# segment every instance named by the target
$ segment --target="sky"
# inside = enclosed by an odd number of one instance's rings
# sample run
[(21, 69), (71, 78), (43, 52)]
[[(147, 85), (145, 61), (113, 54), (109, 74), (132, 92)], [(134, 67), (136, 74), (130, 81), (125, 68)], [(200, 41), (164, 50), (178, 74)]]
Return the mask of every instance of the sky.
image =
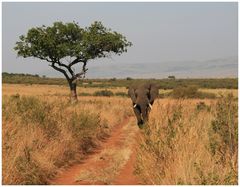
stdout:
[[(24, 3), (18, 2), (3, 2), (2, 7), (2, 72), (27, 73), (57, 77), (61, 77), (62, 75), (49, 67), (47, 62), (34, 58), (27, 58), (17, 57), (17, 53), (13, 49), (20, 36), (26, 34), (30, 28), (45, 25), (50, 26), (54, 21), (70, 22), (74, 21), (79, 23), (82, 28), (88, 26), (95, 21), (101, 21), (105, 26), (126, 36), (127, 39), (133, 43), (133, 46), (129, 48), (128, 52), (121, 55), (105, 59), (97, 59), (89, 62), (89, 76), (103, 78), (107, 75), (114, 76), (114, 72), (118, 70), (118, 77), (121, 77), (121, 68), (134, 67), (136, 77), (141, 77), (141, 73), (146, 68), (146, 77), (151, 77), (151, 70), (146, 67), (156, 64), (159, 69), (159, 74), (161, 74), (161, 67), (165, 67), (168, 62), (173, 66), (188, 66), (183, 62), (191, 62), (196, 69), (201, 62), (205, 63), (209, 60), (235, 58), (237, 61), (238, 53), (238, 6), (236, 2), (218, 3), (165, 3), (161, 2), (149, 3), (132, 3), (128, 2), (116, 3), (101, 3), (87, 2), (59, 3), (55, 2), (51, 3), (43, 2), (39, 3), (29, 2)], [(236, 74), (238, 66), (236, 61), (232, 68), (236, 71), (227, 75)], [(103, 71), (112, 71), (111, 75)], [(130, 77), (133, 73), (129, 72)], [(99, 68), (101, 72), (96, 71)]]

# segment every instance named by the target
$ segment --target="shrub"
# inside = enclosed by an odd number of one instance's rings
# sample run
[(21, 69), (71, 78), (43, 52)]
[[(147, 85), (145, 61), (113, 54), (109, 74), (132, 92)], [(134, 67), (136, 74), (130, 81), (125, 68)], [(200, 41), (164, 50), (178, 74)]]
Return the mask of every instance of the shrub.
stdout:
[(196, 109), (198, 111), (200, 111), (205, 110), (210, 111), (211, 107), (205, 104), (206, 103), (202, 101), (198, 103), (197, 102)]
[(41, 184), (47, 184), (46, 177), (47, 177), (47, 173), (41, 168), (39, 168), (38, 163), (37, 163), (29, 157), (28, 159), (27, 155), (21, 155), (23, 156), (18, 156), (16, 159), (16, 168), (19, 182), (18, 184), (28, 185)]
[(211, 130), (213, 134), (210, 138), (210, 147), (213, 154), (220, 154), (221, 160), (225, 162), (226, 154), (228, 154), (229, 153), (232, 158), (238, 150), (238, 122), (237, 103), (234, 99), (233, 95), (231, 94), (230, 94), (226, 96), (221, 96), (216, 105), (215, 119), (212, 121)]
[[(238, 107), (237, 102), (232, 94), (229, 94), (225, 96), (221, 95), (217, 102), (214, 114), (214, 118), (211, 123), (209, 130), (209, 149), (215, 162), (217, 167), (221, 167), (225, 168), (229, 171), (220, 177), (218, 175), (217, 182), (221, 180), (224, 181), (220, 184), (237, 184), (238, 170), (238, 112)], [(211, 174), (216, 176), (213, 170)], [(205, 174), (207, 178), (209, 174)]]
[(198, 91), (197, 96), (197, 98), (202, 99), (215, 99), (216, 97), (216, 96), (214, 93), (210, 93)]
[(99, 115), (93, 114), (94, 113), (84, 112), (79, 114), (75, 112), (73, 112), (69, 117), (70, 122), (68, 127), (70, 132), (72, 133), (74, 138), (78, 138), (79, 139), (90, 136), (95, 135), (97, 131), (99, 126), (100, 126), (100, 122)]
[(172, 92), (166, 92), (164, 93), (160, 92), (158, 98), (166, 98), (171, 96), (172, 94)]
[(168, 79), (172, 79), (175, 80), (176, 79), (175, 76), (168, 76)]
[(79, 94), (78, 92), (78, 96), (91, 96), (91, 94), (89, 93), (84, 92), (80, 92)]
[(128, 97), (128, 94), (124, 92), (116, 92), (115, 95), (118, 96), (124, 97)]
[(174, 89), (173, 90), (172, 94), (173, 98), (195, 98), (198, 90), (199, 89), (195, 86), (191, 86), (187, 87), (178, 87)]
[(133, 78), (129, 77), (127, 77), (126, 80), (131, 81), (129, 80), (133, 80)]
[(109, 79), (109, 81), (116, 81), (118, 79), (114, 77), (114, 78)]
[(94, 94), (92, 95), (97, 96), (105, 96), (109, 97), (114, 95), (112, 91), (106, 90), (102, 90), (94, 92)]
[(170, 95), (174, 98), (176, 99), (183, 98), (185, 99), (190, 98), (198, 98), (202, 99), (207, 98), (211, 98), (211, 99), (216, 97), (215, 94), (211, 93), (207, 93), (198, 91), (198, 87), (196, 86), (187, 86), (185, 87), (178, 87), (174, 88)]
[(44, 101), (45, 102), (41, 101), (35, 97), (28, 97), (24, 96), (20, 97), (19, 95), (12, 95), (7, 103), (7, 104), (12, 106), (11, 108), (7, 107), (5, 111), (5, 116), (8, 117), (12, 116), (13, 117), (18, 116), (23, 124), (30, 125), (36, 125), (46, 132), (46, 134), (50, 137), (54, 137), (59, 131), (55, 125), (56, 122), (52, 115), (53, 107), (53, 106)]

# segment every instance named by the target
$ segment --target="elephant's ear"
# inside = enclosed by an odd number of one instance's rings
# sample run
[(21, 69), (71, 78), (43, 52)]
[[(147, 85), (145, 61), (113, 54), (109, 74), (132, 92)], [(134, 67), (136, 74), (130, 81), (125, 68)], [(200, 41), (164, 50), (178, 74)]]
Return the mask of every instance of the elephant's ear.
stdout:
[(149, 90), (150, 96), (150, 104), (152, 105), (154, 101), (159, 95), (159, 88), (157, 86), (152, 84), (150, 87), (150, 92)]
[(132, 100), (132, 101), (135, 105), (137, 99), (136, 96), (135, 89), (134, 88), (130, 88), (129, 87), (128, 94)]

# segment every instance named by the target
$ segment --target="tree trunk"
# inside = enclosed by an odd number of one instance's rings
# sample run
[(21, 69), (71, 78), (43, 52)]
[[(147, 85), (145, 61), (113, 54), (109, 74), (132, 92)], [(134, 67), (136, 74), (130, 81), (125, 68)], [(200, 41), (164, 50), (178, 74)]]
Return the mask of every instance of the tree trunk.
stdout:
[(71, 103), (72, 102), (74, 103), (78, 101), (77, 96), (77, 90), (76, 92), (77, 85), (76, 81), (69, 81), (70, 90), (71, 94), (70, 92), (71, 96), (70, 94)]

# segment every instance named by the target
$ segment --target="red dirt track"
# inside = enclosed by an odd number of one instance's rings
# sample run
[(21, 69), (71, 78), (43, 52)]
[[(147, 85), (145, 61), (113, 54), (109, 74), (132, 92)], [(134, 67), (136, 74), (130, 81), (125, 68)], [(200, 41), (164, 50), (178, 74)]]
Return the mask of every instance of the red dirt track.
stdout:
[(82, 161), (82, 163), (71, 166), (67, 169), (58, 174), (54, 180), (50, 181), (50, 184), (63, 185), (104, 185), (108, 184), (115, 185), (137, 185), (141, 184), (140, 180), (134, 175), (134, 166), (136, 159), (135, 142), (135, 138), (138, 132), (138, 128), (137, 127), (130, 118), (124, 120), (121, 124), (117, 125), (110, 136), (100, 147), (95, 150)]

